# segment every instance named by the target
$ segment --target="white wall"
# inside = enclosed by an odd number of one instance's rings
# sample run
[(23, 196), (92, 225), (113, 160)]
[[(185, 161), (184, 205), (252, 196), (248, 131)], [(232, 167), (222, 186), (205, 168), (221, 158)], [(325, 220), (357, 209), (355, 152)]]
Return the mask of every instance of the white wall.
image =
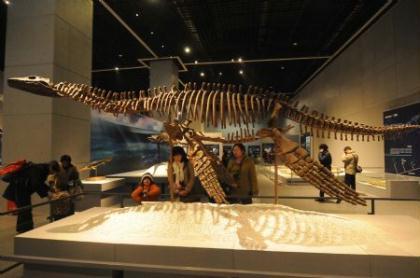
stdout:
[[(420, 101), (420, 1), (410, 0), (401, 0), (345, 50), (299, 93), (297, 98), (301, 104), (305, 104), (314, 109), (332, 116), (373, 125), (383, 125), (383, 111)], [(370, 167), (384, 167), (384, 148), (383, 143), (373, 142), (368, 143), (319, 139), (314, 139), (314, 145), (327, 142), (332, 153), (335, 165), (340, 165), (340, 159), (344, 145), (351, 145), (360, 155), (361, 166)]]

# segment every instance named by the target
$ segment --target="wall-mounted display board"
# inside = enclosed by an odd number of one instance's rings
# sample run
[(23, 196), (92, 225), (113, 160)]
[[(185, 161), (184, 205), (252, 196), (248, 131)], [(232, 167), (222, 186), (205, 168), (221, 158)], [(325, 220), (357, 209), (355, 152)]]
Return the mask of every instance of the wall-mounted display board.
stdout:
[(260, 157), (261, 155), (261, 146), (259, 145), (249, 145), (248, 148), (248, 156), (254, 158)]
[[(395, 138), (386, 138), (384, 146), (385, 148), (385, 172), (392, 173), (415, 176), (420, 176), (420, 130), (417, 129), (407, 133), (402, 136)], [(420, 124), (420, 103), (416, 103), (408, 106), (402, 107), (384, 112), (384, 125), (401, 124)]]
[(232, 152), (233, 145), (223, 145), (223, 154), (225, 154), (231, 156)]
[(263, 161), (266, 163), (273, 163), (274, 161), (274, 144), (272, 143), (263, 143), (262, 146), (262, 153)]
[(206, 149), (215, 155), (218, 156), (220, 155), (220, 149), (219, 144), (205, 144)]

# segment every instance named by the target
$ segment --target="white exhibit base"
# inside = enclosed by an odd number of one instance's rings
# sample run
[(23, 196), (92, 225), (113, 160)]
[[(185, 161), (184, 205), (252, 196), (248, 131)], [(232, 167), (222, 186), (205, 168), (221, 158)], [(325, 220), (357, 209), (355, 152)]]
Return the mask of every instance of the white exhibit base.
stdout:
[(97, 180), (82, 180), (84, 190), (87, 194), (80, 200), (75, 201), (75, 207), (76, 211), (83, 211), (90, 208), (95, 207), (111, 207), (120, 206), (122, 201), (120, 196), (115, 196), (103, 194), (101, 193), (111, 192), (120, 190), (120, 191), (124, 189), (125, 185), (125, 180), (122, 178), (105, 178)]
[(389, 173), (385, 173), (375, 173), (363, 174), (357, 177), (357, 188), (369, 195), (378, 197), (383, 198), (391, 198), (398, 199), (396, 198), (407, 199), (420, 199), (420, 177), (401, 175)]
[(39, 274), (57, 277), (73, 277), (112, 276), (111, 270), (124, 270), (124, 277), (135, 277), (140, 273), (160, 273), (150, 277), (170, 277), (186, 275), (268, 277), (289, 275), (296, 276), (350, 276), (365, 277), (374, 276), (415, 277), (420, 273), (420, 224), (418, 220), (407, 216), (355, 215), (339, 216), (298, 210), (279, 205), (256, 204), (250, 205), (220, 205), (201, 203), (190, 203), (150, 202), (137, 207), (121, 208), (94, 208), (19, 235), (15, 237), (15, 256), (21, 256), (26, 263), (25, 277), (35, 277)]
[(142, 169), (133, 171), (119, 173), (113, 174), (106, 176), (109, 178), (123, 178), (127, 180), (128, 182), (133, 183), (139, 182), (142, 176), (146, 174), (149, 174), (153, 176), (155, 182), (159, 183), (163, 183), (167, 182), (167, 167), (168, 163), (166, 162), (162, 162), (157, 164), (156, 164), (146, 169)]

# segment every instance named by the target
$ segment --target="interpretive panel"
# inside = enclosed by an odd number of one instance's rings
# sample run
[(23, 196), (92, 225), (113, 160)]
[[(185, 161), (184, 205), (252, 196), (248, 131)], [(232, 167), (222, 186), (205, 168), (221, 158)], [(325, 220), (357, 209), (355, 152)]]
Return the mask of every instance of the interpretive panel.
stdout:
[[(385, 138), (385, 171), (389, 173), (394, 173), (415, 176), (420, 176), (420, 130), (414, 130), (396, 138)], [(420, 124), (420, 103), (415, 104), (395, 109), (384, 112), (384, 125), (405, 124)]]

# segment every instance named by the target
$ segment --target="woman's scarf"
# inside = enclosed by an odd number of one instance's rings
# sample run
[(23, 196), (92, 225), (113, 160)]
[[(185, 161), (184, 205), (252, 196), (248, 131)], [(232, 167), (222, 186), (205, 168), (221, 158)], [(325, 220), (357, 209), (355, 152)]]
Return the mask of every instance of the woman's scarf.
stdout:
[(173, 166), (174, 173), (175, 177), (175, 181), (176, 183), (180, 183), (184, 181), (184, 172), (183, 167), (184, 169), (184, 164), (182, 161), (181, 163), (173, 162), (172, 166)]

